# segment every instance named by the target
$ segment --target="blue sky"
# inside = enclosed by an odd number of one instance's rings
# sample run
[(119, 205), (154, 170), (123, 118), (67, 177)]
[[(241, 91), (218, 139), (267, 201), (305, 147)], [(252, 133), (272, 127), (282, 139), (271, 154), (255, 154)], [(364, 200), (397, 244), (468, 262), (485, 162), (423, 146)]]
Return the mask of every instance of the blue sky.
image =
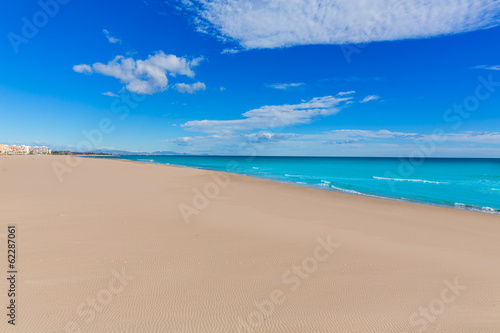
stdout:
[[(172, 151), (181, 153), (233, 155), (255, 153), (262, 155), (382, 156), (433, 156), (500, 157), (500, 11), (500, 3), (492, 0), (447, 1), (437, 4), (416, 0), (401, 2), (378, 0), (363, 5), (357, 0), (210, 0), (101, 2), (95, 1), (43, 1), (9, 2), (0, 14), (2, 31), (0, 77), (0, 143), (45, 144), (55, 149), (104, 148), (134, 151)], [(103, 119), (110, 129), (100, 129)]]

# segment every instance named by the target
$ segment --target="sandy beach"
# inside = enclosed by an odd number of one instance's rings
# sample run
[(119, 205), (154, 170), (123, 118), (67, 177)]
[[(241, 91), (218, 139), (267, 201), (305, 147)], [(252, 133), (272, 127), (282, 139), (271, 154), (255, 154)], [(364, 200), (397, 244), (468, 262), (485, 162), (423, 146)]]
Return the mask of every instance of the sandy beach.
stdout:
[(73, 158), (74, 165), (68, 165), (65, 156), (0, 157), (0, 236), (3, 274), (8, 278), (7, 251), (8, 226), (16, 226), (16, 307), (15, 328), (8, 324), (8, 281), (3, 277), (0, 301), (4, 313), (0, 325), (0, 332), (346, 332), (394, 333), (411, 332), (500, 332), (500, 217), (496, 215), (365, 197), (306, 188), (238, 175), (193, 169), (116, 160)]

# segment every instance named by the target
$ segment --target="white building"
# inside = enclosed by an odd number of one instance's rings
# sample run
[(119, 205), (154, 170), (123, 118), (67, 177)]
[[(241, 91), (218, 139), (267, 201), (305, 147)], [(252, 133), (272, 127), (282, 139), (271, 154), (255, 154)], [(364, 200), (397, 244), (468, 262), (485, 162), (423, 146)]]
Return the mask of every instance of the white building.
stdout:
[(51, 154), (51, 150), (44, 146), (40, 147), (31, 147), (30, 152), (32, 154)]
[(0, 144), (0, 155), (17, 155), (40, 154), (51, 154), (51, 150), (46, 147), (32, 147), (24, 145), (18, 146), (20, 145), (6, 145)]

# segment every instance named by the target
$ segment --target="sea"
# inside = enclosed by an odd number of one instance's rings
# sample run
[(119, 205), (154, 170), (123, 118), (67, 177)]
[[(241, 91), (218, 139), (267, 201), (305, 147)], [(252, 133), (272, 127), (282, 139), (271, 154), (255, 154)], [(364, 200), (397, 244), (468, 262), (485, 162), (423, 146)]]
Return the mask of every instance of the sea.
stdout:
[(325, 190), (435, 205), (500, 214), (500, 159), (446, 158), (429, 158), (421, 159), (399, 158), (333, 157), (259, 157), (237, 156), (168, 156), (124, 155), (105, 158), (126, 160), (198, 168), (209, 170), (226, 171), (270, 180)]

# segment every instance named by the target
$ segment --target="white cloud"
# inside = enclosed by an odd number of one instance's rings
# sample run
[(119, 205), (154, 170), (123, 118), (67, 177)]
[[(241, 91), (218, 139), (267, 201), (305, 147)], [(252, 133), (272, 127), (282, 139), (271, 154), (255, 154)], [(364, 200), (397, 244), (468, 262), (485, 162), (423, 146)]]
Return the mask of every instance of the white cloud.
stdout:
[(277, 142), (281, 141), (288, 140), (288, 139), (300, 137), (300, 135), (299, 134), (287, 133), (281, 133), (263, 132), (259, 132), (257, 133), (243, 134), (240, 136), (244, 138), (248, 141), (246, 142), (257, 143)]
[(336, 95), (338, 96), (341, 96), (350, 95), (355, 93), (355, 91), (349, 91), (345, 92), (340, 92)]
[(264, 106), (260, 108), (252, 110), (242, 114), (246, 118), (234, 120), (201, 120), (189, 121), (181, 126), (187, 129), (193, 131), (219, 133), (228, 133), (236, 131), (244, 131), (258, 129), (274, 128), (309, 123), (316, 119), (332, 115), (337, 113), (345, 106), (351, 103), (352, 96), (344, 98), (329, 96), (314, 98), (308, 101), (293, 105), (286, 104), (282, 105)]
[(92, 73), (92, 69), (91, 66), (84, 64), (80, 65), (77, 65), (73, 66), (73, 71), (80, 73), (86, 74), (90, 74)]
[(278, 133), (266, 131), (238, 134), (233, 133), (179, 138), (169, 141), (183, 147), (189, 146), (189, 152), (236, 155), (246, 155), (256, 153), (260, 155), (270, 155), (341, 156), (409, 156), (413, 153), (427, 149), (422, 147), (436, 147), (429, 151), (429, 157), (446, 156), (473, 156), (500, 157), (500, 132), (464, 132), (444, 133), (438, 136), (434, 135), (409, 132), (400, 132), (385, 130), (368, 130), (344, 129), (312, 134)]
[(481, 66), (477, 66), (473, 68), (479, 69), (496, 70), (500, 70), (500, 65), (491, 65), (493, 66), (485, 65), (479, 65)]
[(411, 142), (422, 141), (448, 142), (463, 143), (474, 143), (500, 145), (500, 132), (475, 131), (471, 131), (448, 133), (444, 133), (440, 135), (425, 134), (409, 132), (398, 132), (386, 130), (366, 130), (344, 129), (342, 130), (333, 130), (328, 132), (317, 134), (306, 134), (301, 137), (305, 140), (330, 142), (355, 141), (368, 141), (373, 143), (390, 140), (388, 141), (396, 140), (400, 143), (411, 141)]
[(238, 143), (259, 144), (277, 143), (278, 142), (300, 137), (300, 134), (288, 133), (258, 132), (257, 133), (239, 134), (209, 135), (205, 136), (181, 137), (171, 140), (167, 140), (167, 142), (171, 142), (179, 146), (194, 146), (198, 147), (207, 144), (217, 146), (230, 145), (234, 146)]
[(224, 49), (221, 53), (222, 54), (235, 54), (241, 52), (241, 50), (237, 49), (233, 49), (228, 48)]
[(366, 103), (371, 101), (375, 101), (380, 99), (380, 97), (376, 95), (370, 95), (366, 96), (362, 101), (359, 102), (362, 103)]
[(109, 31), (105, 29), (103, 29), (103, 32), (105, 36), (108, 40), (109, 42), (114, 44), (119, 43), (121, 44), (122, 41), (120, 39), (113, 37)]
[(306, 85), (303, 83), (277, 83), (275, 84), (270, 84), (266, 85), (267, 87), (278, 90), (287, 90), (291, 88), (295, 88), (300, 87)]
[(180, 146), (187, 146), (191, 144), (195, 139), (191, 137), (180, 137), (170, 141)]
[[(450, 133), (445, 135), (446, 140), (456, 142), (472, 143), (485, 144), (490, 144), (500, 146), (500, 132), (476, 131), (464, 131), (466, 132), (454, 133)], [(431, 138), (426, 137), (427, 140)]]
[(119, 96), (111, 92), (105, 92), (101, 94), (103, 95), (113, 97), (119, 97)]
[(206, 85), (204, 83), (200, 82), (195, 82), (197, 83), (191, 84), (179, 83), (175, 85), (175, 89), (180, 92), (183, 93), (195, 94), (197, 91), (203, 91), (206, 89)]
[(195, 14), (194, 22), (198, 31), (211, 33), (220, 38), (230, 38), (238, 42), (246, 49), (287, 47), (312, 44), (344, 44), (434, 37), (491, 28), (500, 25), (500, 2), (496, 0), (442, 0), (438, 1), (418, 0), (399, 1), (395, 0), (218, 0), (182, 0), (181, 5)]
[[(135, 60), (132, 58), (126, 58), (122, 56), (117, 56), (106, 64), (100, 63), (95, 63), (91, 66), (85, 64), (73, 66), (73, 70), (80, 73), (90, 74), (97, 73), (115, 78), (126, 84), (125, 88), (131, 92), (139, 94), (152, 94), (166, 90), (168, 87), (169, 80), (167, 76), (175, 77), (178, 75), (186, 76), (192, 79), (195, 75), (193, 68), (197, 66), (203, 58), (196, 58), (191, 60), (173, 55), (166, 55), (164, 52), (160, 51), (152, 55), (148, 56), (147, 60)], [(199, 91), (203, 83), (199, 82), (191, 86), (193, 93), (197, 88)]]

